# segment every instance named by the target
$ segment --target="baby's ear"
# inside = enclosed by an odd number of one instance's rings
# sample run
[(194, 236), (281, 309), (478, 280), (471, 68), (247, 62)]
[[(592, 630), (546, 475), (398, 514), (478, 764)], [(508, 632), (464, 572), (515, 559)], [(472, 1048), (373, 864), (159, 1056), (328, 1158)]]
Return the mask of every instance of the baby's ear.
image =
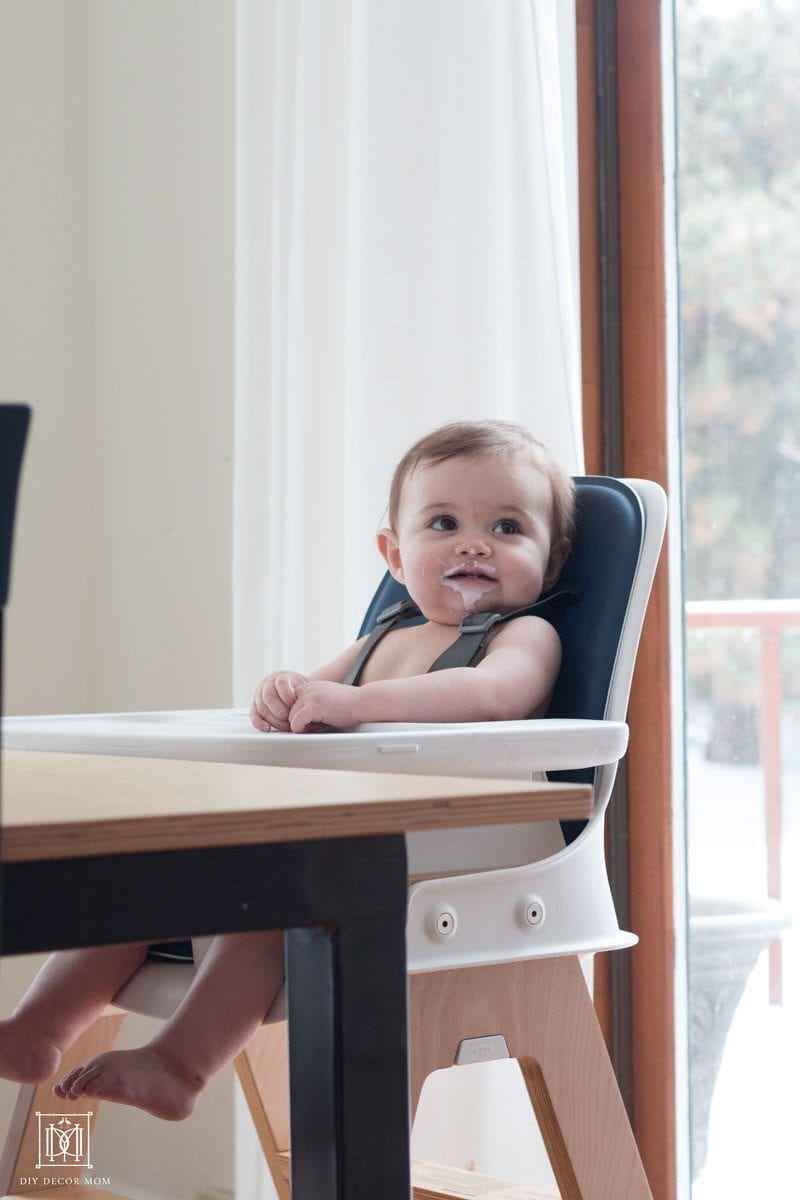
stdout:
[(400, 554), (398, 537), (394, 531), (387, 527), (380, 530), (377, 536), (377, 545), (380, 553), (384, 559), (391, 574), (398, 582), (405, 583), (404, 574)]
[(567, 557), (571, 549), (571, 541), (567, 538), (562, 536), (551, 548), (547, 569), (543, 583), (543, 591), (548, 591), (557, 581)]

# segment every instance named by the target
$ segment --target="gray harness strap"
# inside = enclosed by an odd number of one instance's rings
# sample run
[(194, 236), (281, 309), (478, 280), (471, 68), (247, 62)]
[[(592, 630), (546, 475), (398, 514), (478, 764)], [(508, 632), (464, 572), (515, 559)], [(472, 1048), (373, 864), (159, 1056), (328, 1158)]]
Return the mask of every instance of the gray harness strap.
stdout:
[(349, 685), (357, 686), (365, 664), (376, 644), (403, 619), (415, 617), (421, 615), (419, 608), (411, 599), (398, 602), (384, 609), (379, 615), (375, 626), (360, 649), (342, 682)]
[[(451, 668), (475, 666), (481, 657), (490, 633), (494, 626), (524, 615), (549, 616), (578, 600), (581, 593), (572, 588), (565, 588), (529, 606), (506, 613), (474, 613), (465, 617), (459, 627), (460, 636), (440, 655), (428, 669), (428, 673)], [(357, 686), (366, 663), (376, 644), (402, 620), (422, 615), (414, 601), (407, 600), (391, 605), (380, 613), (376, 625), (365, 641), (344, 678), (343, 683)]]

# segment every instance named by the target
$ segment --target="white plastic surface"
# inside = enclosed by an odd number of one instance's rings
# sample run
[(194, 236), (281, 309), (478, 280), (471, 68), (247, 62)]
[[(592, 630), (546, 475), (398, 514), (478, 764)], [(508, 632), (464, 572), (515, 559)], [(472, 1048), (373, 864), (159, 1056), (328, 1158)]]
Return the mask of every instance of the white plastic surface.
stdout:
[(281, 766), (294, 766), (420, 774), (529, 779), (532, 772), (593, 766), (617, 761), (626, 751), (628, 732), (624, 722), (543, 720), (454, 724), (367, 724), (347, 733), (296, 734), (262, 733), (252, 727), (245, 709), (222, 709), (127, 713), (16, 717), (3, 719), (3, 745), (8, 749), (17, 749), (173, 758)]

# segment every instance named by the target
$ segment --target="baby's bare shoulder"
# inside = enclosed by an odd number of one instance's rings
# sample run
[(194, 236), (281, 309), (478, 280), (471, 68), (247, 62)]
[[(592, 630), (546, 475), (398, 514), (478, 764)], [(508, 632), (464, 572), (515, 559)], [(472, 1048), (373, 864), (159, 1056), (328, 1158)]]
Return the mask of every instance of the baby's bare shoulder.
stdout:
[(497, 626), (487, 647), (487, 655), (492, 649), (509, 648), (527, 648), (539, 650), (545, 647), (560, 647), (560, 639), (553, 625), (544, 619), (534, 615), (524, 615), (512, 619)]

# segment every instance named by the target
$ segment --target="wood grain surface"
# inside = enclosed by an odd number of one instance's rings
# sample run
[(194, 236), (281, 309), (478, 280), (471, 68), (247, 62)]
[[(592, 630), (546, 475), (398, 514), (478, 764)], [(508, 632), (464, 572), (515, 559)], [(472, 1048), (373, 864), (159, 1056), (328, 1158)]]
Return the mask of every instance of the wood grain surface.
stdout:
[(568, 784), (432, 777), (56, 753), (9, 751), (3, 753), (2, 796), (2, 861), (19, 862), (136, 852), (390, 834), (408, 831), (537, 820), (584, 819), (592, 812), (592, 788)]

